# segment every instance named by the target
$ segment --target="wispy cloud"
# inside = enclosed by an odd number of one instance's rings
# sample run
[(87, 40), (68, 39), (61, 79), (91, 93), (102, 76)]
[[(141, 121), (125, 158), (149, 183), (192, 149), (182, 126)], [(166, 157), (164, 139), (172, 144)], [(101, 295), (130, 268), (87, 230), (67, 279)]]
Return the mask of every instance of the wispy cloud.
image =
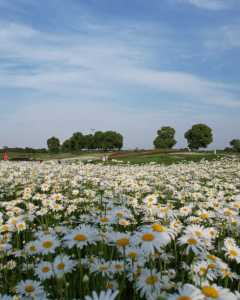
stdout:
[(233, 91), (229, 92), (228, 86), (218, 82), (213, 82), (190, 73), (173, 71), (166, 71), (160, 68), (152, 69), (148, 64), (145, 54), (145, 47), (149, 47), (149, 39), (146, 45), (132, 45), (125, 40), (137, 33), (137, 28), (134, 33), (127, 31), (126, 36), (114, 37), (114, 31), (109, 31), (107, 36), (100, 37), (98, 30), (95, 26), (91, 36), (76, 35), (58, 35), (40, 32), (26, 26), (15, 24), (6, 24), (0, 28), (0, 56), (5, 58), (8, 62), (0, 72), (0, 86), (32, 89), (65, 97), (76, 97), (84, 96), (114, 98), (117, 92), (125, 88), (137, 88), (142, 87), (152, 90), (169, 93), (190, 98), (194, 101), (226, 107), (239, 107), (240, 103)]
[(218, 55), (222, 51), (223, 51), (240, 47), (240, 22), (232, 24), (225, 25), (212, 29), (205, 31), (205, 46), (216, 53), (216, 51), (218, 51)]
[(226, 9), (231, 8), (236, 4), (237, 6), (237, 1), (233, 0), (177, 0), (178, 2), (187, 3), (192, 5), (198, 8), (210, 10), (216, 11)]
[[(123, 22), (111, 24), (93, 23), (86, 17), (79, 27), (71, 31), (66, 30), (59, 33), (47, 31), (21, 23), (0, 22), (0, 89), (9, 91), (13, 95), (6, 100), (15, 104), (19, 102), (24, 103), (16, 109), (1, 114), (0, 127), (8, 129), (0, 132), (0, 140), (9, 145), (30, 145), (41, 146), (49, 135), (56, 135), (63, 139), (67, 137), (75, 130), (89, 131), (93, 127), (104, 130), (111, 128), (122, 132), (126, 138), (126, 146), (132, 147), (137, 146), (142, 147), (151, 146), (154, 135), (160, 126), (167, 124), (177, 127), (178, 137), (181, 141), (180, 146), (184, 145), (182, 137), (185, 130), (195, 122), (206, 122), (220, 132), (218, 138), (221, 144), (222, 122), (226, 125), (226, 140), (232, 127), (240, 122), (234, 119), (227, 125), (227, 117), (220, 113), (211, 113), (216, 109), (234, 111), (240, 108), (240, 92), (238, 86), (213, 80), (180, 67), (180, 57), (184, 56), (174, 34), (171, 29), (148, 23)], [(225, 33), (231, 43), (236, 45), (237, 28), (225, 28)], [(0, 103), (6, 103), (5, 96), (1, 92)], [(150, 102), (146, 105), (142, 104), (144, 96)], [(197, 110), (204, 106), (206, 114)], [(170, 62), (166, 68), (166, 61)]]

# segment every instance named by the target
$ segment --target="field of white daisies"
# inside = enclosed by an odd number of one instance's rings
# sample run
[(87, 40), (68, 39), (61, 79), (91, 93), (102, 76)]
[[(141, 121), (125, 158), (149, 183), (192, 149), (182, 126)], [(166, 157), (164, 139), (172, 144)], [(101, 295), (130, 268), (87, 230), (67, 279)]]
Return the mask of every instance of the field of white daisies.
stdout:
[(168, 166), (150, 164), (142, 165), (111, 165), (65, 162), (61, 164), (54, 162), (0, 162), (0, 300), (32, 299), (41, 300), (47, 299), (120, 300), (159, 300), (209, 300), (216, 299), (223, 300), (240, 299), (240, 160), (226, 158), (218, 161), (179, 164)]

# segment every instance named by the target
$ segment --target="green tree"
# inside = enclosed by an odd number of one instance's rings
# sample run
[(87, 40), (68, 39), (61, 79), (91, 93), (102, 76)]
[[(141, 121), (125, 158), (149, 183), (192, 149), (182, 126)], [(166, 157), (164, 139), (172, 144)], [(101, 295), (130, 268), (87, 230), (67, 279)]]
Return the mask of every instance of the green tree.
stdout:
[(168, 127), (163, 127), (157, 132), (157, 136), (155, 139), (153, 143), (156, 149), (170, 149), (176, 144), (176, 140), (174, 139), (175, 135), (175, 129), (171, 127), (167, 126)]
[(123, 146), (123, 136), (119, 133), (116, 132), (115, 134), (114, 147), (115, 148), (119, 150), (121, 150), (121, 149)]
[(230, 143), (230, 144), (232, 147), (234, 151), (239, 152), (240, 152), (240, 139), (233, 139)]
[(121, 134), (114, 131), (107, 131), (102, 134), (103, 139), (102, 144), (104, 150), (111, 150), (116, 149), (120, 150), (122, 148), (123, 144), (123, 136)]
[(47, 140), (47, 145), (50, 152), (54, 153), (58, 153), (60, 149), (60, 141), (59, 139), (55, 137), (52, 137)]
[(94, 136), (92, 134), (88, 134), (84, 136), (84, 148), (89, 150), (96, 149), (95, 144)]
[(187, 140), (188, 144), (188, 147), (192, 150), (197, 150), (200, 148), (206, 148), (211, 142), (212, 144), (213, 138), (212, 129), (205, 124), (196, 124), (192, 126), (192, 128), (187, 131), (184, 136)]
[(104, 132), (100, 131), (96, 131), (94, 135), (95, 150), (96, 149), (101, 150), (103, 149), (104, 137)]
[(84, 135), (80, 132), (75, 132), (70, 139), (70, 148), (72, 152), (79, 151), (81, 151), (84, 147)]
[(72, 152), (79, 151), (83, 149), (87, 149), (94, 150), (92, 149), (104, 150), (121, 149), (123, 145), (123, 137), (121, 134), (114, 131), (108, 131), (104, 132), (100, 131), (96, 131), (94, 135), (90, 134), (84, 135), (80, 132), (78, 132), (74, 133), (71, 137), (63, 142), (62, 147), (62, 151), (67, 152)]
[(64, 141), (62, 145), (61, 150), (64, 152), (71, 152), (71, 143), (70, 139), (68, 139)]

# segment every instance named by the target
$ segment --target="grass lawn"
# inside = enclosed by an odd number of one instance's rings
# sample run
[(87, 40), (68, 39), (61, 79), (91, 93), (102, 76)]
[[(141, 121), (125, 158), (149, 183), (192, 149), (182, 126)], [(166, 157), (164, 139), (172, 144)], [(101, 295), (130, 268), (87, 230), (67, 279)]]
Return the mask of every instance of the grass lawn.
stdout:
[(223, 154), (218, 154), (216, 155), (212, 153), (208, 153), (204, 152), (202, 153), (196, 152), (198, 153), (161, 153), (150, 155), (139, 155), (133, 156), (133, 155), (116, 158), (116, 159), (125, 163), (137, 164), (141, 164), (153, 162), (155, 163), (169, 165), (175, 163), (186, 161), (193, 161), (195, 162), (199, 161), (203, 159), (210, 161), (210, 160), (219, 159), (227, 155)]
[[(89, 152), (71, 153), (60, 153), (56, 154), (46, 153), (26, 153), (12, 152), (8, 152), (9, 158), (10, 160), (20, 158), (18, 159), (43, 160), (62, 159), (75, 159), (73, 158), (79, 159), (77, 158), (84, 159), (88, 159), (99, 158), (104, 154), (93, 152), (94, 153)], [(0, 161), (2, 158), (2, 153), (0, 153)]]
[[(60, 153), (56, 154), (46, 153), (30, 153), (8, 152), (9, 158), (10, 160), (18, 158), (34, 160), (43, 160), (66, 159), (75, 159), (85, 161), (89, 160), (93, 160), (97, 163), (98, 162), (102, 162), (101, 157), (105, 155), (109, 155), (109, 160), (104, 164), (112, 164), (116, 160), (120, 162), (134, 164), (140, 164), (153, 163), (169, 165), (175, 163), (186, 161), (192, 161), (196, 162), (204, 159), (208, 161), (221, 158), (230, 155), (223, 153), (219, 153), (216, 155), (212, 152), (169, 152), (171, 153), (158, 152), (151, 150), (144, 150), (146, 151), (133, 152), (135, 151), (127, 152), (118, 152), (108, 153), (90, 152), (68, 153)], [(0, 159), (2, 159), (2, 153), (0, 153)]]

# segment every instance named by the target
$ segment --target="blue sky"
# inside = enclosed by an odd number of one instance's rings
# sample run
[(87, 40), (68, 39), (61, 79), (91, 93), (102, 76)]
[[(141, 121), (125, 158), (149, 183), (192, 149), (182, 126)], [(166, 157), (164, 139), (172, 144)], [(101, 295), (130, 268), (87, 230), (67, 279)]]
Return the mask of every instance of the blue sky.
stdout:
[(49, 136), (56, 135), (63, 141), (75, 131), (90, 132), (92, 128), (103, 130), (110, 129), (120, 131), (125, 136), (125, 147), (151, 147), (158, 128), (168, 125), (175, 127), (179, 147), (185, 146), (184, 132), (195, 123), (206, 123), (214, 129), (214, 142), (211, 147), (226, 147), (232, 138), (240, 138), (240, 54), (240, 0), (100, 0), (0, 0), (0, 145), (44, 147)]

